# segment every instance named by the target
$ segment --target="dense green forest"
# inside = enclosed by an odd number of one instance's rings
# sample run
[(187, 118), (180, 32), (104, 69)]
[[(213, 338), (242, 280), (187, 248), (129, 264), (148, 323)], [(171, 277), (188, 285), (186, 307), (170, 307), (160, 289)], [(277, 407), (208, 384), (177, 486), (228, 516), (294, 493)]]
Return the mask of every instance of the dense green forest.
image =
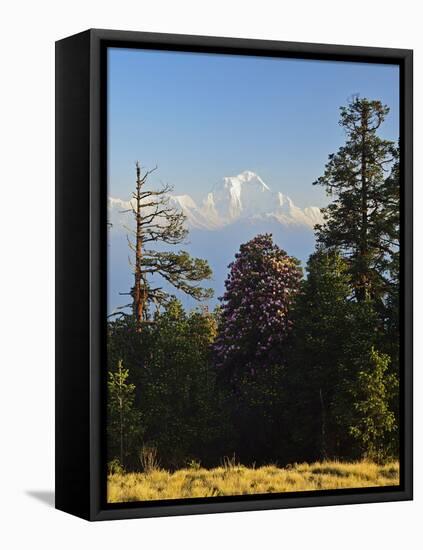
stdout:
[(380, 128), (390, 109), (379, 102), (356, 97), (340, 111), (340, 124), (345, 131), (345, 144), (330, 157), (315, 185), (323, 186), (331, 200), (324, 212), (324, 223), (315, 227), (316, 247), (305, 266), (274, 243), (271, 234), (262, 234), (243, 244), (230, 265), (220, 306), (210, 313), (205, 306), (186, 312), (178, 300), (157, 286), (158, 275), (179, 290), (199, 300), (207, 300), (211, 291), (201, 285), (212, 275), (207, 261), (173, 248), (185, 239), (184, 216), (169, 205), (167, 187), (157, 191), (144, 190), (148, 175), (137, 164), (137, 176), (132, 205), (136, 229), (129, 244), (133, 254), (134, 286), (129, 292), (130, 308), (108, 319), (108, 457), (110, 471), (128, 470), (139, 471), (155, 464), (172, 471), (197, 464), (210, 469), (220, 465), (223, 457), (234, 457), (245, 465), (287, 464), (328, 460), (354, 461), (364, 458), (381, 463), (399, 456), (399, 237), (400, 193), (398, 144), (380, 137)]

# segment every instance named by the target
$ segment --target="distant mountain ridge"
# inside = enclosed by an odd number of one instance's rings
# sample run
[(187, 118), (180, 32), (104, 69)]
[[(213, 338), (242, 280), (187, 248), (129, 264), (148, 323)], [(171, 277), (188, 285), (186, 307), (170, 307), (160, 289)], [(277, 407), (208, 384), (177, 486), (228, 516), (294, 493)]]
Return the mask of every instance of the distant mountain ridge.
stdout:
[(235, 176), (224, 177), (222, 181), (215, 185), (213, 189), (199, 205), (188, 195), (176, 195), (172, 197), (172, 202), (181, 209), (187, 217), (188, 224), (192, 227), (212, 230), (224, 227), (240, 220), (251, 219), (262, 219), (271, 218), (285, 225), (304, 225), (312, 227), (323, 220), (319, 207), (312, 206), (302, 209), (296, 206), (289, 197), (280, 192), (273, 192), (269, 187), (256, 173), (247, 170)]
[[(224, 177), (198, 205), (191, 196), (187, 194), (170, 196), (170, 203), (179, 209), (186, 215), (188, 228), (213, 231), (223, 228), (236, 222), (255, 222), (262, 221), (277, 222), (293, 229), (297, 227), (307, 227), (311, 229), (323, 220), (320, 208), (314, 206), (310, 206), (303, 209), (297, 207), (289, 197), (280, 192), (275, 192), (254, 172), (247, 170), (235, 176)], [(122, 212), (130, 207), (131, 202), (109, 197), (109, 215), (115, 219), (115, 210)]]
[[(296, 206), (289, 197), (280, 192), (274, 192), (258, 175), (251, 171), (245, 171), (240, 174), (222, 178), (203, 199), (197, 203), (189, 194), (169, 196), (169, 201), (186, 215), (189, 232), (187, 240), (175, 248), (185, 250), (193, 256), (207, 259), (213, 271), (212, 279), (205, 282), (205, 286), (211, 286), (215, 292), (215, 297), (207, 303), (212, 309), (217, 303), (217, 297), (222, 295), (229, 265), (241, 245), (260, 233), (271, 233), (275, 242), (289, 254), (301, 260), (304, 264), (315, 246), (314, 225), (322, 222), (322, 215), (319, 207), (311, 206), (302, 209)], [(131, 202), (120, 198), (108, 197), (108, 220), (111, 224), (108, 250), (110, 266), (108, 279), (109, 311), (122, 304), (124, 299), (119, 293), (128, 291), (133, 283), (133, 273), (128, 261), (131, 252), (128, 248), (127, 234), (134, 226), (134, 218), (132, 212), (127, 212), (131, 207)], [(194, 300), (175, 290), (164, 281), (163, 287), (177, 295), (188, 309), (198, 306)], [(166, 247), (160, 243), (156, 243), (156, 247)]]

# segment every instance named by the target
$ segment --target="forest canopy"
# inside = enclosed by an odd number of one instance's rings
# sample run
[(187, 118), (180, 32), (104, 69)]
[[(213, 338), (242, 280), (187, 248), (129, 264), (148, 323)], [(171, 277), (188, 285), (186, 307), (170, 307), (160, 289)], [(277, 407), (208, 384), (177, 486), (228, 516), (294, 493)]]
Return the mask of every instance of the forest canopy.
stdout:
[[(206, 259), (191, 257), (185, 250), (174, 250), (187, 237), (184, 215), (168, 203), (169, 187), (151, 191), (147, 185), (150, 172), (143, 172), (137, 163), (132, 208), (136, 229), (129, 240), (134, 276), (128, 307), (108, 320), (108, 457), (110, 470), (146, 470), (153, 464), (173, 471), (196, 463), (208, 468), (218, 467), (224, 457), (235, 457), (245, 465), (287, 464), (328, 460), (354, 461), (365, 458), (382, 464), (399, 456), (399, 252), (400, 172), (398, 143), (380, 138), (380, 129), (390, 109), (379, 101), (356, 97), (340, 110), (340, 124), (345, 132), (345, 143), (333, 154), (314, 184), (323, 187), (331, 201), (323, 211), (324, 222), (315, 226), (316, 247), (303, 268), (295, 257), (279, 247), (270, 234), (259, 234), (241, 245), (228, 271), (221, 303), (213, 312), (201, 305), (212, 293), (202, 284), (213, 275)], [(199, 301), (199, 307), (187, 312), (175, 295), (156, 284), (158, 274), (169, 285)], [(154, 248), (158, 241), (169, 248)]]

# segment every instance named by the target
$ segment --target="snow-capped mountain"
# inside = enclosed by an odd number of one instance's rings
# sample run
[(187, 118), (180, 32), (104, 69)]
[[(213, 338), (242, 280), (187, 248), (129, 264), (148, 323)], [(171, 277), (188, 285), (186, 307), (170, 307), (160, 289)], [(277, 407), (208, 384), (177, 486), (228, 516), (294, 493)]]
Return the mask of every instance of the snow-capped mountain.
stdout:
[[(314, 225), (323, 221), (319, 207), (310, 206), (302, 209), (296, 206), (290, 198), (282, 193), (274, 191), (256, 174), (249, 170), (235, 176), (225, 177), (213, 187), (203, 200), (195, 202), (190, 195), (174, 195), (169, 198), (171, 204), (183, 211), (187, 218), (189, 233), (187, 241), (179, 246), (194, 256), (207, 259), (213, 271), (213, 278), (206, 283), (215, 290), (215, 298), (208, 303), (212, 308), (217, 302), (217, 297), (223, 294), (228, 265), (241, 245), (260, 233), (272, 233), (274, 242), (290, 254), (305, 262), (315, 246)], [(128, 267), (128, 255), (132, 255), (128, 248), (127, 233), (134, 225), (134, 219), (131, 211), (131, 202), (109, 196), (108, 205), (108, 220), (112, 224), (109, 234), (109, 252), (111, 267), (109, 282), (109, 310), (123, 303), (119, 292), (125, 292), (131, 287), (133, 274)], [(195, 307), (196, 302), (182, 293), (175, 292), (187, 307)]]
[[(296, 206), (289, 197), (280, 192), (274, 192), (256, 173), (249, 171), (245, 171), (235, 176), (224, 177), (221, 182), (217, 183), (202, 201), (198, 205), (190, 195), (172, 195), (169, 202), (183, 212), (187, 219), (187, 224), (190, 229), (209, 230), (218, 230), (238, 222), (249, 222), (253, 223), (264, 222), (277, 222), (283, 226), (293, 229), (301, 227), (311, 229), (317, 224), (322, 222), (322, 215), (319, 207), (310, 206), (303, 209)], [(133, 225), (133, 220), (131, 209), (131, 202), (109, 196), (108, 202), (109, 220), (114, 228), (119, 229)]]
[(322, 221), (322, 217), (319, 207), (312, 206), (302, 209), (296, 206), (289, 197), (280, 192), (273, 192), (265, 182), (256, 174), (250, 171), (245, 171), (235, 176), (224, 177), (203, 200), (198, 206), (189, 195), (178, 195), (172, 196), (171, 201), (184, 212), (187, 218), (188, 225), (197, 229), (218, 229), (241, 220), (262, 220), (276, 221), (284, 225), (295, 226), (306, 226), (311, 228)]

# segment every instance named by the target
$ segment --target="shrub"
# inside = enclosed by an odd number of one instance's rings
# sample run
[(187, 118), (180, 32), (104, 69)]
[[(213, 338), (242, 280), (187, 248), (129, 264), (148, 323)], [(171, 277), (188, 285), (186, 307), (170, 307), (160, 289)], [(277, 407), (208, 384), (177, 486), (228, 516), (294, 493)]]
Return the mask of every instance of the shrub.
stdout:
[(126, 472), (119, 459), (116, 458), (108, 462), (108, 474), (111, 475), (124, 475)]
[(160, 469), (160, 462), (158, 456), (157, 448), (153, 446), (144, 445), (141, 449), (140, 454), (140, 460), (142, 468), (145, 473), (150, 473)]

